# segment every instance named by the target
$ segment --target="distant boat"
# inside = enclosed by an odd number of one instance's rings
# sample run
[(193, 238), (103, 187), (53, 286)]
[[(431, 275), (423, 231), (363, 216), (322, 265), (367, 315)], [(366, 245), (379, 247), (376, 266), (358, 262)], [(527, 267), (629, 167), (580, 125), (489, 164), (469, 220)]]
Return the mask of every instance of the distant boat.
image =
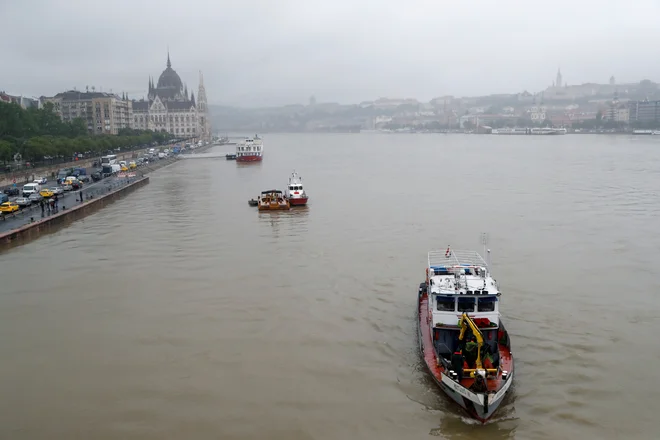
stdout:
[(263, 142), (261, 138), (257, 135), (256, 134), (254, 138), (248, 136), (242, 143), (238, 143), (236, 149), (236, 162), (258, 162), (262, 161), (263, 157)]
[(289, 179), (288, 185), (284, 192), (286, 198), (289, 202), (291, 206), (302, 206), (306, 205), (308, 201), (308, 197), (303, 187), (302, 178), (294, 171)]
[(504, 135), (525, 135), (530, 134), (530, 129), (528, 128), (501, 128), (499, 129), (493, 129), (491, 133), (491, 134)]
[(493, 129), (491, 134), (502, 135), (563, 135), (567, 133), (567, 130), (564, 128), (554, 128), (546, 127), (542, 128), (537, 127), (533, 128), (509, 128)]

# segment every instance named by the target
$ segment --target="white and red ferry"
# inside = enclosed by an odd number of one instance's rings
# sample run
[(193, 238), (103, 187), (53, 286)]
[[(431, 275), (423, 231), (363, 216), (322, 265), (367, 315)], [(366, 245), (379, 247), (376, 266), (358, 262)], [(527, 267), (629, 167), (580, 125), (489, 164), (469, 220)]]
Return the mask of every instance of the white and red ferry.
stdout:
[(446, 394), (466, 411), (474, 419), (485, 422), (492, 416), (503, 401), (513, 382), (514, 365), (509, 336), (502, 322), (499, 310), (500, 291), (497, 283), (491, 276), (488, 263), (476, 252), (454, 250), (449, 248), (445, 251), (429, 251), (426, 281), (420, 285), (418, 302), (420, 346), (424, 361), (435, 381)]
[(285, 197), (288, 199), (291, 206), (302, 206), (306, 205), (309, 199), (303, 187), (302, 178), (294, 171), (289, 178), (288, 186), (285, 191)]
[(256, 134), (254, 138), (250, 137), (245, 138), (245, 140), (237, 144), (236, 151), (236, 162), (257, 162), (262, 161), (263, 155), (263, 140)]

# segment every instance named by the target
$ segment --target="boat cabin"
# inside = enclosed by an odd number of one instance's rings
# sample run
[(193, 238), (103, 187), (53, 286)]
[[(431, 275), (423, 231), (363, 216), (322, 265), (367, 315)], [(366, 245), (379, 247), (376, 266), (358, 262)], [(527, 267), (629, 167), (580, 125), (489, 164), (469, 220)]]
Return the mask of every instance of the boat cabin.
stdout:
[(305, 193), (304, 192), (303, 184), (302, 183), (302, 178), (294, 171), (289, 179), (289, 181), (287, 189), (289, 194), (298, 194), (301, 192)]
[(261, 155), (262, 151), (262, 143), (259, 137), (253, 138), (248, 137), (241, 143), (237, 145), (236, 152), (237, 156)]
[(465, 312), (478, 323), (488, 323), (488, 328), (496, 328), (499, 322), (499, 288), (496, 281), (491, 276), (487, 264), (477, 252), (448, 250), (444, 252), (433, 251), (429, 253), (429, 263), (427, 271), (427, 288), (434, 327), (450, 326), (457, 326), (458, 319)]

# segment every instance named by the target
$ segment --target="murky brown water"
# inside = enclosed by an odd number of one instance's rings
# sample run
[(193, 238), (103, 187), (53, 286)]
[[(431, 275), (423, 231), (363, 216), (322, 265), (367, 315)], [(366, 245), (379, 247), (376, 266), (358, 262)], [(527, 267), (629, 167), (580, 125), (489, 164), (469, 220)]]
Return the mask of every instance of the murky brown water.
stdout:
[[(267, 135), (265, 162), (244, 167), (224, 160), (189, 160), (153, 174), (150, 185), (71, 227), (0, 255), (0, 439), (425, 439), (432, 435), (446, 439), (649, 439), (657, 437), (656, 410), (660, 389), (653, 370), (660, 360), (658, 304), (659, 279), (660, 142), (592, 136), (537, 137), (499, 137), (447, 135)], [(483, 427), (470, 424), (427, 377), (418, 354), (414, 310), (418, 283), (423, 279), (427, 250), (447, 246), (479, 250), (479, 232), (489, 231), (495, 274), (503, 289), (503, 310), (518, 362), (514, 395), (495, 421)], [(260, 214), (246, 202), (260, 190), (283, 186), (293, 168), (302, 175), (312, 198), (308, 209), (288, 213)]]

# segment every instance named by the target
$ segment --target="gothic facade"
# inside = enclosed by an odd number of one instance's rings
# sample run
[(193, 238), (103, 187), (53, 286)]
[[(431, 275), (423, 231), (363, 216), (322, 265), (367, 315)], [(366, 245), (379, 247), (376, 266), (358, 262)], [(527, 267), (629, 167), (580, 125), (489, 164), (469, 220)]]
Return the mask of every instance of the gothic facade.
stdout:
[(157, 131), (166, 131), (177, 137), (184, 138), (197, 138), (209, 141), (211, 134), (208, 116), (208, 109), (206, 101), (206, 94), (201, 73), (197, 102), (193, 92), (188, 93), (188, 89), (171, 65), (170, 57), (168, 52), (166, 67), (155, 84), (151, 77), (149, 80), (147, 100), (133, 101), (133, 127), (137, 129), (147, 129)]

